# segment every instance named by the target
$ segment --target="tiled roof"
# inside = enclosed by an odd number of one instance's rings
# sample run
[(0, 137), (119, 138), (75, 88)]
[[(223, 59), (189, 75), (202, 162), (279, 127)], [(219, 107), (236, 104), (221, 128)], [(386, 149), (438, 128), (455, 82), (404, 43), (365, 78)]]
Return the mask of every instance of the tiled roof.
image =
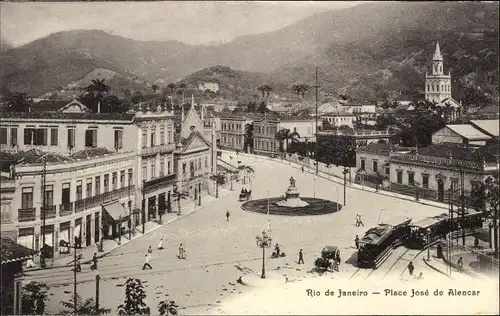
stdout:
[(467, 139), (472, 140), (483, 140), (490, 139), (491, 137), (483, 133), (469, 124), (450, 124), (445, 126), (450, 129), (459, 135)]
[(4, 119), (11, 119), (15, 118), (24, 119), (42, 119), (77, 120), (111, 120), (128, 121), (132, 121), (135, 115), (127, 113), (126, 114), (112, 113), (65, 113), (61, 112), (41, 111), (33, 111), (31, 112), (0, 112), (0, 116)]
[(55, 153), (48, 153), (41, 151), (37, 149), (31, 149), (24, 152), (17, 153), (18, 159), (18, 163), (27, 164), (34, 164), (43, 163), (45, 159), (46, 163), (58, 163), (62, 162), (71, 161), (71, 159), (67, 157), (62, 156)]
[(338, 111), (340, 112), (330, 112), (322, 114), (322, 116), (356, 116), (353, 114), (348, 112), (342, 111)]
[(472, 125), (477, 127), (489, 134), (495, 137), (499, 137), (499, 124), (498, 120), (471, 120), (470, 122)]
[(10, 166), (14, 164), (17, 160), (17, 157), (14, 155), (9, 153), (3, 152), (0, 151), (0, 170), (5, 172), (9, 172), (10, 170)]
[(86, 159), (90, 158), (103, 156), (106, 155), (113, 154), (114, 152), (107, 150), (109, 149), (103, 148), (87, 148), (85, 149), (77, 152), (71, 155), (71, 158), (76, 159)]
[(372, 143), (358, 149), (357, 152), (360, 152), (380, 155), (389, 156), (391, 151), (396, 152), (406, 151), (410, 151), (411, 149), (407, 147), (401, 147), (393, 144), (387, 143)]
[[(436, 144), (421, 148), (418, 149), (418, 155), (423, 156), (441, 158), (450, 158), (450, 156), (454, 159), (466, 161), (482, 162), (484, 157), (484, 162), (496, 162), (498, 158), (498, 145), (494, 146), (471, 147), (467, 147), (459, 144), (453, 144), (444, 143), (440, 144)], [(409, 154), (416, 154), (415, 148)]]
[(39, 111), (54, 111), (54, 112), (58, 110), (68, 103), (68, 101), (53, 101), (43, 100), (33, 105), (32, 109), (38, 112)]
[(1, 252), (1, 264), (2, 264), (29, 259), (33, 255), (37, 253), (37, 252), (33, 250), (18, 244), (9, 238), (5, 237), (1, 237), (1, 246), (0, 244)]

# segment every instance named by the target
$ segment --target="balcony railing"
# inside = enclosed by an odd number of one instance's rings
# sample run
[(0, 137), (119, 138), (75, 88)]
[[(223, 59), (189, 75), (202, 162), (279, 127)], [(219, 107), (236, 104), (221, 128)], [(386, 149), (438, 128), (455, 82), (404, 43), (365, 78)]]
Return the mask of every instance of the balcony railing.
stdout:
[(18, 221), (22, 222), (25, 221), (34, 221), (36, 217), (35, 208), (20, 208), (22, 209), (18, 209)]
[(69, 215), (73, 213), (74, 203), (75, 202), (70, 202), (72, 203), (64, 203), (59, 205), (59, 216), (65, 216)]
[(79, 200), (78, 200), (74, 202), (75, 206), (75, 212), (79, 212), (84, 210), (85, 208), (85, 200), (81, 199)]
[[(55, 218), (56, 216), (56, 205), (50, 205), (45, 207), (45, 217), (46, 219)], [(41, 215), (42, 217), (42, 214)]]
[(144, 183), (144, 190), (153, 190), (157, 188), (167, 186), (174, 183), (176, 179), (176, 174), (174, 173), (169, 175), (168, 175), (151, 180)]
[(129, 192), (133, 192), (136, 186), (132, 185), (108, 192), (95, 196), (87, 198), (74, 203), (82, 203), (82, 209), (87, 209), (95, 207), (107, 202), (117, 199), (123, 198), (128, 196)]
[(171, 152), (175, 150), (175, 143), (169, 143), (171, 144), (158, 145), (151, 147), (141, 148), (140, 153), (142, 155), (152, 155), (160, 153), (161, 154), (162, 153)]

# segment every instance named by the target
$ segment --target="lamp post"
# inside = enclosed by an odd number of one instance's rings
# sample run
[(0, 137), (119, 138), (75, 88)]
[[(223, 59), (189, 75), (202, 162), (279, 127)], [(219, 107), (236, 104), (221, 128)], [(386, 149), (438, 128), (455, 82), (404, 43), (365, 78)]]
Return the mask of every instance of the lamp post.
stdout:
[(262, 271), (261, 278), (266, 278), (265, 271), (265, 250), (266, 248), (270, 248), (272, 245), (272, 239), (271, 237), (267, 235), (266, 231), (265, 230), (262, 232), (262, 236), (257, 235), (256, 238), (256, 243), (259, 248), (262, 248), (262, 256), (263, 254), (262, 261)]
[(141, 209), (142, 213), (142, 226), (143, 234), (145, 234), (145, 218), (146, 214), (145, 209), (145, 202), (146, 204), (145, 197), (144, 189), (145, 187), (145, 180), (143, 180), (141, 191), (142, 191), (142, 205)]
[(428, 244), (427, 251), (427, 261), (430, 261), (430, 244), (431, 240), (430, 239), (431, 235), (431, 231), (430, 228), (427, 228), (426, 233), (427, 231), (427, 241), (429, 245)]
[(348, 167), (344, 167), (343, 171), (342, 172), (344, 176), (344, 181), (343, 185), (344, 189), (344, 202), (343, 204), (345, 207), (346, 203), (346, 185), (347, 177), (346, 179), (347, 173), (350, 171), (346, 168)]
[(314, 193), (313, 197), (315, 198), (316, 194), (316, 178), (315, 174), (313, 179), (314, 183)]
[(379, 217), (377, 221), (377, 225), (380, 221), (380, 219), (383, 211), (387, 210), (385, 209), (381, 209), (380, 212)]

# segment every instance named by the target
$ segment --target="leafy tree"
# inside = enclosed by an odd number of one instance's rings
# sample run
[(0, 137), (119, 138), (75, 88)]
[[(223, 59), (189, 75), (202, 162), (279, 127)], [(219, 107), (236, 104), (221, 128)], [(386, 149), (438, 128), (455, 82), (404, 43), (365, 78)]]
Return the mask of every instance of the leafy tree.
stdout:
[(309, 85), (305, 84), (301, 84), (300, 87), (300, 92), (303, 98), (304, 98), (306, 92), (307, 93), (310, 89)]
[(5, 100), (7, 105), (7, 111), (12, 112), (28, 112), (33, 103), (32, 99), (30, 99), (26, 93), (13, 92), (5, 96)]
[(43, 315), (45, 310), (46, 302), (48, 296), (47, 292), (49, 287), (44, 283), (33, 281), (23, 287), (22, 298), (22, 313), (25, 315)]
[(254, 113), (257, 112), (257, 103), (254, 101), (252, 101), (248, 103), (247, 107), (246, 112)]
[(187, 193), (179, 191), (177, 186), (175, 186), (173, 190), (172, 196), (177, 203), (178, 209), (178, 214), (181, 214), (181, 202), (180, 204), (181, 199), (185, 199), (189, 196)]
[[(100, 315), (110, 313), (111, 309), (101, 308), (97, 311), (96, 308), (96, 304), (93, 298), (88, 298), (85, 300), (83, 300), (77, 292), (76, 299), (77, 305), (76, 315)], [(59, 314), (64, 315), (69, 315), (74, 314), (74, 297), (75, 296), (71, 295), (71, 299), (68, 301), (61, 301), (61, 303), (66, 309)]]
[(170, 91), (170, 93), (172, 96), (175, 92), (177, 88), (176, 84), (174, 83), (169, 83), (167, 86), (167, 87)]
[(225, 106), (227, 107), (224, 107), (221, 111), (221, 113), (228, 114), (232, 113), (232, 112), (229, 107)]
[(474, 182), (470, 193), (470, 200), (472, 208), (476, 210), (485, 212), (486, 194), (486, 188), (484, 183), (482, 182)]
[(130, 278), (126, 281), (125, 298), (124, 303), (119, 305), (117, 309), (119, 315), (150, 315), (150, 309), (144, 301), (146, 298), (146, 293), (142, 284), (139, 279)]
[(159, 87), (155, 84), (154, 83), (151, 87), (152, 90), (156, 95), (159, 89)]
[(292, 90), (297, 96), (297, 101), (299, 98), (299, 96), (301, 92), (300, 84), (295, 84), (292, 86)]
[(178, 311), (177, 310), (179, 306), (177, 305), (176, 305), (175, 301), (169, 300), (164, 300), (159, 302), (158, 309), (159, 315), (163, 316), (174, 315), (178, 315)]
[(144, 101), (144, 97), (142, 93), (139, 91), (137, 91), (132, 95), (131, 100), (133, 104), (137, 104)]
[(253, 176), (255, 172), (255, 171), (251, 166), (245, 165), (240, 165), (239, 164), (238, 169), (243, 172), (243, 184), (247, 184), (246, 183), (247, 178), (250, 182)]
[(258, 107), (257, 112), (260, 113), (264, 113), (269, 112), (269, 108), (268, 110), (266, 103), (265, 102), (261, 102), (259, 106)]

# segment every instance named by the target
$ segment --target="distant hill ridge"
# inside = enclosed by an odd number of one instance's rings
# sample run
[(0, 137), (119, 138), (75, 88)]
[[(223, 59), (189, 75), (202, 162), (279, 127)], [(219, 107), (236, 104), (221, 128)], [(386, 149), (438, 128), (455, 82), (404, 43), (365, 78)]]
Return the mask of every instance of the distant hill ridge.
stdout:
[[(416, 93), (423, 89), (423, 81), (436, 41), (440, 41), (445, 60), (445, 68), (450, 70), (454, 79), (452, 87), (457, 99), (462, 98), (465, 90), (477, 82), (484, 93), (498, 98), (498, 29), (499, 3), (453, 2), (377, 2), (363, 4), (350, 8), (317, 14), (277, 31), (255, 35), (241, 36), (228, 43), (210, 46), (193, 46), (174, 41), (162, 42), (138, 41), (96, 30), (82, 30), (56, 33), (23, 46), (0, 53), (0, 81), (10, 89), (37, 95), (81, 79), (97, 68), (107, 69), (124, 77), (136, 77), (152, 82), (176, 82), (193, 73), (215, 65), (223, 65), (242, 72), (240, 77), (250, 86), (262, 82), (288, 87), (297, 82), (314, 84), (314, 68), (318, 66), (322, 90), (335, 91), (342, 90), (360, 99), (384, 99), (402, 91)], [(244, 87), (233, 89), (238, 94)], [(219, 80), (231, 81), (230, 76)]]

